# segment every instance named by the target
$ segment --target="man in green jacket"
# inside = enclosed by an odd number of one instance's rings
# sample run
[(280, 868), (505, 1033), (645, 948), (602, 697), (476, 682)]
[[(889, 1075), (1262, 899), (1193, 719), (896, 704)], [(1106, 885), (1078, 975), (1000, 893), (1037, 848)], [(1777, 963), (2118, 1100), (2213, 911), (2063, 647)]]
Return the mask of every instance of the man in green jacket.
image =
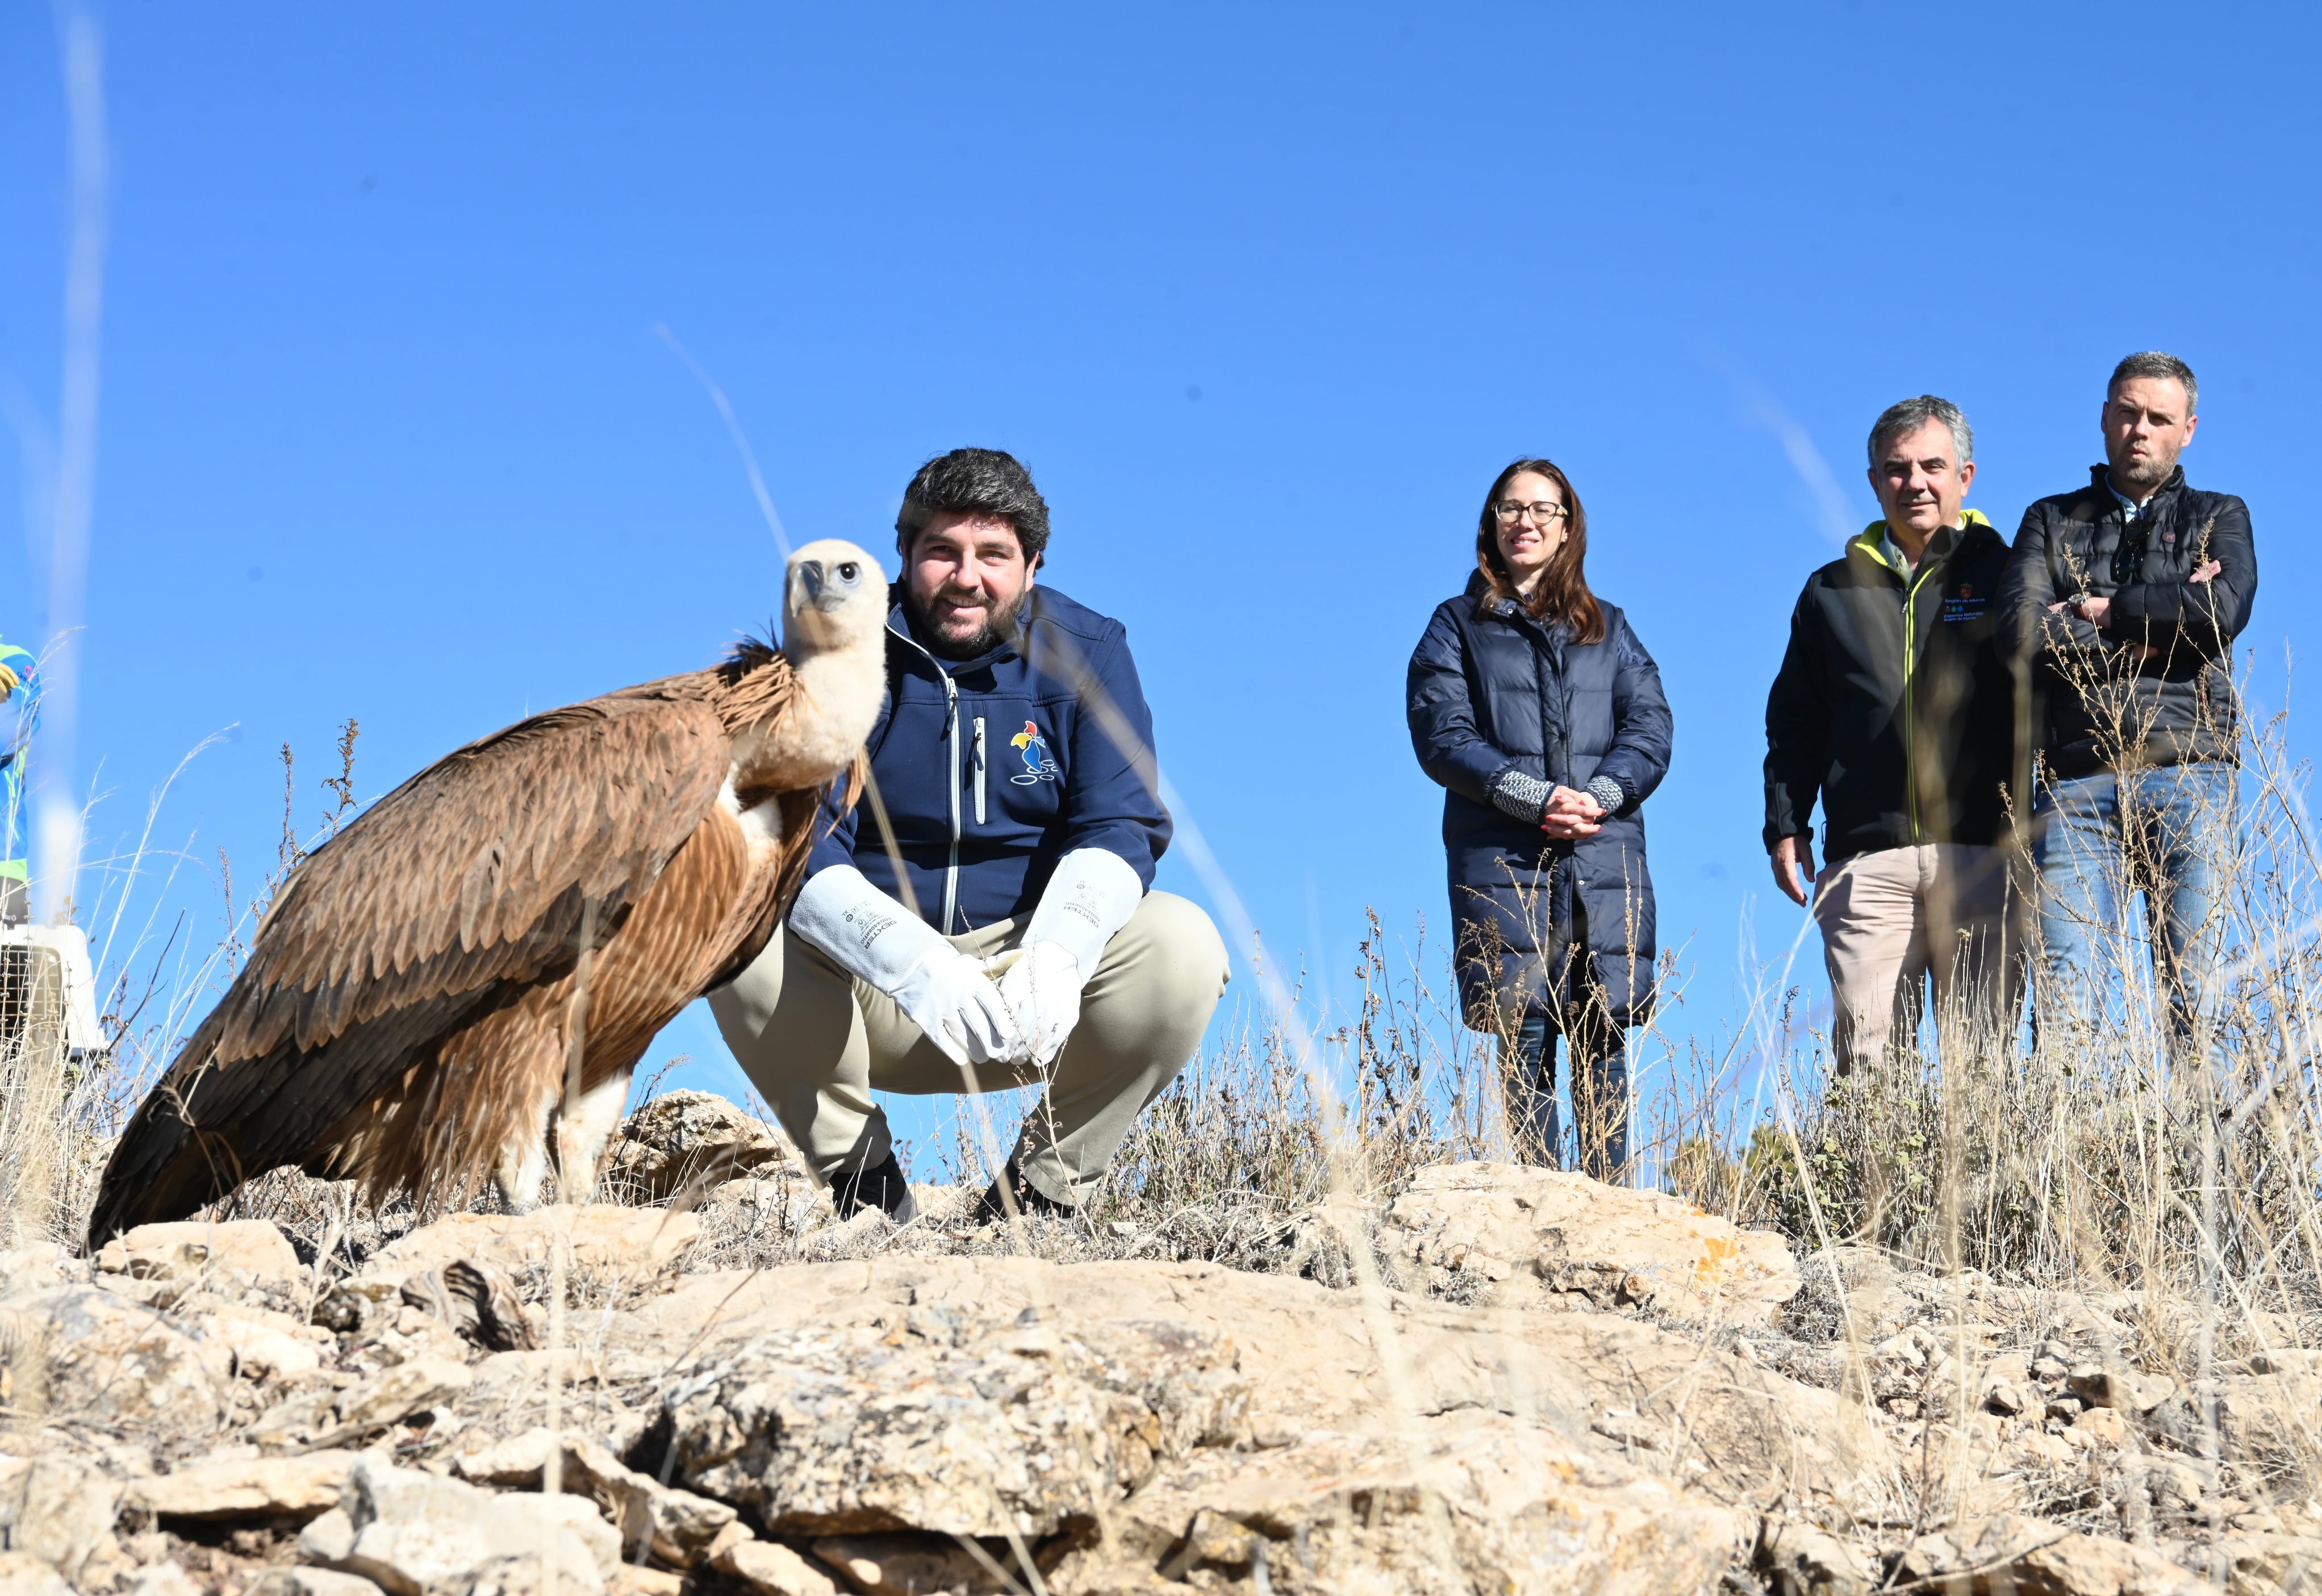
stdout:
[[(1768, 702), (1765, 839), (1778, 887), (1803, 907), (1810, 883), (1833, 997), (1833, 1048), (1841, 1074), (1915, 1037), (1930, 976), (1943, 1015), (1958, 1006), (1995, 1034), (2011, 1029), (2021, 1001), (2019, 962), (2007, 947), (2007, 791), (2014, 756), (2015, 680), (1995, 635), (2007, 544), (1981, 515), (1962, 506), (1974, 474), (1971, 432), (1959, 406), (1931, 395), (1891, 406), (1870, 430), (1869, 478), (1885, 514), (1809, 579), (1794, 612), (1789, 645)], [(1824, 810), (1827, 866), (1816, 878), (1809, 819), (1818, 796)]]

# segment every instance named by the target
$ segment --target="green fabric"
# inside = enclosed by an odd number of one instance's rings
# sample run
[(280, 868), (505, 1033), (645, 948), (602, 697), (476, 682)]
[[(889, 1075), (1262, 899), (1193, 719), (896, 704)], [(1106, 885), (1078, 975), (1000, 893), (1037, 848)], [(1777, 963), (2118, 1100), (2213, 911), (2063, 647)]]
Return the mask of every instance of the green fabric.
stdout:
[[(1888, 524), (1881, 518), (1870, 523), (1851, 542), (1883, 568), (1892, 570), (1896, 568), (1885, 557), (1881, 547)], [(1961, 525), (1954, 530), (1963, 532), (1968, 524), (1979, 524), (1988, 527), (1992, 524), (1982, 513), (1972, 508), (1962, 507)]]
[[(1922, 558), (1914, 574), (1898, 570), (1885, 555), (1884, 545), (1888, 541), (1888, 525), (1883, 519), (1870, 523), (1853, 543), (1873, 561), (1905, 580), (1903, 688), (1903, 712), (1906, 811), (1913, 843), (1924, 841), (1918, 803), (1916, 681), (1917, 616), (1915, 604), (1921, 586), (1940, 561)], [(1963, 507), (1959, 527), (1947, 529), (1963, 534), (1969, 525), (1979, 524), (1989, 528), (1990, 523), (1979, 511)]]

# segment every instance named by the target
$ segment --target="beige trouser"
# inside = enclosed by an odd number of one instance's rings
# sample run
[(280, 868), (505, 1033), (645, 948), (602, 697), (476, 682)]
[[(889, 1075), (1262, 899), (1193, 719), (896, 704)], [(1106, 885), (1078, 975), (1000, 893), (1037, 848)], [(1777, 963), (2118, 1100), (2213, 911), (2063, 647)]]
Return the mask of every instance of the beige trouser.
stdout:
[(2008, 853), (2002, 848), (1945, 844), (1904, 846), (1857, 854), (1827, 868), (1816, 882), (1813, 913), (1823, 932), (1826, 966), (1833, 995), (1833, 1050), (1841, 1073), (1877, 1060), (1891, 1040), (1903, 1046), (1916, 1034), (1928, 978), (1933, 976), (1938, 1016), (1946, 1020), (1957, 1012), (1998, 1036), (2013, 1033), (2023, 997), (2023, 969), (2016, 938), (2009, 937)]
[[(983, 1091), (1046, 1083), (1046, 1099), (1028, 1117), (1015, 1151), (1019, 1172), (1030, 1184), (1055, 1201), (1077, 1205), (1093, 1190), (1140, 1110), (1175, 1079), (1194, 1052), (1230, 976), (1225, 945), (1204, 911), (1182, 897), (1149, 892), (1122, 930), (1113, 936), (1083, 992), (1080, 1018), (1052, 1065), (988, 1063), (974, 1067), (974, 1086)], [(877, 1167), (892, 1150), (886, 1117), (870, 1095), (873, 1090), (913, 1095), (966, 1092), (969, 1075), (933, 1044), (890, 997), (851, 975), (784, 928), (741, 977), (709, 995), (709, 1003), (728, 1046), (792, 1138), (822, 1176)], [(1016, 946), (1019, 922), (1009, 919), (949, 940), (965, 953), (983, 958)]]

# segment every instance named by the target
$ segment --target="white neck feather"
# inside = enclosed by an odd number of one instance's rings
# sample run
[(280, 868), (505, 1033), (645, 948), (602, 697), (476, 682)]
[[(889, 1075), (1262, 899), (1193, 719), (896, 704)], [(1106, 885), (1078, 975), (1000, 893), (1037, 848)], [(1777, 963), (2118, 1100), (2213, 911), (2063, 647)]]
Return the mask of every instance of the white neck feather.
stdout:
[(801, 691), (787, 712), (744, 734), (736, 746), (731, 782), (735, 789), (789, 790), (817, 786), (843, 772), (870, 731), (886, 688), (882, 650), (801, 650), (789, 655)]

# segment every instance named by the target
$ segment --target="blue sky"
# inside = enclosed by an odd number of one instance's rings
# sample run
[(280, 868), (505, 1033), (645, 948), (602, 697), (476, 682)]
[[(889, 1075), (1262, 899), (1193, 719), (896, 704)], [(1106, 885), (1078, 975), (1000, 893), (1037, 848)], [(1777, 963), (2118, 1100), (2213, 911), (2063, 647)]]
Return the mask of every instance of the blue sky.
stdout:
[[(2010, 533), (2028, 500), (2084, 482), (2105, 372), (2125, 351), (2162, 346), (2193, 363), (2205, 397), (2189, 474), (2251, 502), (2264, 577), (2248, 647), (2268, 706), (2309, 633), (2303, 401), (2316, 361), (2317, 111), (2312, 14), (2286, 6), (1322, 7), (167, 6), (142, 0), (98, 8), (111, 160), (100, 425), (76, 781), (105, 791), (96, 839), (121, 836), (188, 748), (223, 731), (171, 789), (156, 834), (195, 858), (160, 901), (214, 941), (217, 848), (246, 885), (272, 857), (286, 740), (314, 813), (337, 723), (358, 718), (362, 797), (525, 712), (702, 663), (778, 603), (776, 552), (718, 412), (654, 329), (666, 325), (727, 389), (792, 539), (845, 534), (884, 554), (900, 488), (923, 457), (964, 442), (1009, 448), (1031, 463), (1055, 512), (1049, 580), (1129, 625), (1170, 775), (1275, 950), (1303, 949), (1344, 996), (1366, 904), (1397, 929), (1445, 918), (1437, 792), (1414, 767), (1400, 715), (1403, 666), (1431, 607), (1462, 583), (1480, 494), (1507, 458), (1545, 451), (1570, 470), (1592, 517), (1591, 578), (1659, 658), (1677, 714), (1677, 765), (1648, 812), (1662, 926), (1696, 971), (1686, 1025), (1729, 1013), (1746, 919), (1778, 946), (1796, 913), (1771, 895), (1760, 841), (1763, 702), (1799, 583), (1876, 509), (1857, 462), (1869, 420), (1893, 398), (1931, 390), (1963, 404), (1979, 438), (1975, 505)], [(56, 416), (68, 150), (54, 13), (23, 3), (0, 10), (0, 391), (13, 417)], [(0, 506), (28, 504), (26, 537), (0, 540), (0, 637), (41, 634), (36, 451), (0, 453)], [(714, 1086), (731, 1081), (710, 1027), (690, 1016), (664, 1040)], [(1204, 896), (1175, 857), (1161, 884)]]

